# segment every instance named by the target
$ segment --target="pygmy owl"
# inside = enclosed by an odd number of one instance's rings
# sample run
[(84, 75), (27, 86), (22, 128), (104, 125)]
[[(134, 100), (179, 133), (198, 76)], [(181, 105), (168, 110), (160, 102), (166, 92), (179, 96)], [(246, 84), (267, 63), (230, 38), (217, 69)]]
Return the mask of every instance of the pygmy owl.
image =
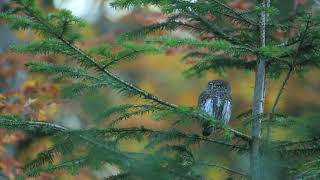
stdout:
[[(208, 86), (206, 90), (201, 93), (198, 100), (198, 107), (211, 115), (213, 115), (216, 119), (221, 120), (226, 124), (229, 122), (231, 116), (232, 106), (231, 88), (228, 82), (223, 80), (213, 80), (208, 82)], [(203, 129), (203, 134), (204, 136), (208, 136), (213, 132), (214, 128), (213, 126), (208, 123), (204, 123), (203, 125), (202, 123)]]

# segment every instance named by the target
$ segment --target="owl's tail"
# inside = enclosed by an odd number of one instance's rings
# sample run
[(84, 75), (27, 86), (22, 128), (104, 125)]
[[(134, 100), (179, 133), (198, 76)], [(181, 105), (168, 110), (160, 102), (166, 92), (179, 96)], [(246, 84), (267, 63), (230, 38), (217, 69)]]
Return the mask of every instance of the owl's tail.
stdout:
[(211, 125), (204, 127), (202, 132), (203, 136), (208, 136), (212, 134), (215, 128)]

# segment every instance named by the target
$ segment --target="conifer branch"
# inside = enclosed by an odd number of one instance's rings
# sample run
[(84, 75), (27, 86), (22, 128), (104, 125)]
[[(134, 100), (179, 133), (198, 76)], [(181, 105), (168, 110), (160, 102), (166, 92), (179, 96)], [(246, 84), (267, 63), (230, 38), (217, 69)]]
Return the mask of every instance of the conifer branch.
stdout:
[(229, 6), (223, 3), (218, 0), (210, 0), (221, 6), (225, 8), (241, 18), (241, 20), (242, 20), (247, 23), (254, 26), (258, 26), (258, 24), (257, 23), (250, 20), (243, 16), (244, 15), (240, 13), (236, 11), (236, 10)]
[[(148, 26), (137, 34), (145, 34), (159, 29), (174, 30), (179, 28), (205, 34), (199, 38), (174, 41), (167, 39), (158, 42), (171, 46), (185, 46), (198, 48), (199, 53), (191, 53), (185, 57), (202, 58), (188, 72), (200, 75), (203, 71), (213, 70), (223, 74), (225, 68), (233, 68), (251, 70), (256, 69), (256, 76), (252, 114), (247, 120), (252, 126), (251, 136), (230, 128), (199, 108), (185, 107), (171, 103), (124, 80), (108, 68), (122, 60), (129, 60), (144, 52), (159, 52), (159, 48), (143, 45), (135, 48), (136, 43), (132, 46), (127, 46), (116, 53), (107, 46), (101, 46), (95, 49), (82, 49), (74, 43), (81, 36), (77, 31), (73, 31), (72, 25), (81, 26), (81, 20), (65, 10), (45, 15), (35, 4), (35, 0), (12, 0), (16, 3), (14, 9), (4, 13), (0, 13), (0, 17), (10, 22), (13, 29), (30, 29), (43, 35), (44, 40), (27, 45), (17, 46), (13, 49), (21, 53), (27, 52), (43, 54), (56, 53), (64, 55), (77, 61), (81, 67), (77, 68), (64, 65), (31, 62), (27, 64), (32, 72), (42, 72), (56, 75), (60, 78), (72, 78), (86, 80), (81, 83), (75, 83), (61, 91), (61, 94), (72, 95), (83, 91), (105, 87), (110, 87), (128, 96), (136, 96), (147, 101), (147, 104), (132, 105), (128, 104), (122, 105), (103, 112), (99, 118), (115, 117), (109, 127), (105, 129), (99, 129), (95, 128), (74, 130), (55, 124), (47, 122), (33, 121), (30, 117), (22, 116), (0, 115), (0, 127), (13, 130), (20, 130), (30, 133), (42, 134), (56, 138), (52, 147), (38, 154), (37, 157), (23, 167), (27, 176), (38, 176), (40, 172), (59, 170), (70, 170), (74, 173), (84, 166), (97, 167), (104, 163), (115, 164), (121, 169), (121, 173), (106, 179), (111, 179), (144, 177), (147, 173), (139, 171), (158, 170), (164, 170), (164, 177), (172, 176), (176, 178), (161, 178), (165, 179), (201, 179), (193, 174), (193, 167), (197, 164), (191, 151), (191, 145), (201, 142), (228, 147), (224, 149), (250, 153), (250, 173), (247, 174), (218, 164), (208, 164), (202, 163), (198, 165), (220, 168), (231, 173), (257, 180), (262, 177), (260, 166), (265, 152), (276, 153), (282, 157), (289, 156), (320, 155), (320, 137), (292, 142), (279, 142), (275, 145), (271, 144), (271, 123), (283, 121), (287, 124), (287, 116), (276, 114), (276, 108), (292, 74), (296, 71), (303, 72), (307, 66), (320, 67), (319, 54), (319, 27), (320, 19), (298, 14), (295, 22), (282, 22), (276, 19), (274, 24), (268, 22), (272, 13), (276, 14), (276, 8), (270, 6), (272, 0), (259, 0), (255, 7), (245, 12), (232, 7), (222, 0), (187, 1), (163, 0), (117, 0), (112, 4), (121, 7), (138, 6), (150, 4), (154, 4), (165, 10), (169, 17), (165, 22)], [(174, 118), (176, 124), (209, 122), (225, 134), (221, 139), (205, 137), (196, 134), (179, 131), (173, 128), (162, 130), (151, 129), (142, 127), (118, 128), (111, 126), (132, 116), (145, 114), (150, 112), (158, 118)], [(279, 79), (282, 73), (286, 73), (276, 97), (270, 113), (264, 113), (264, 108), (266, 89), (266, 74)], [(143, 140), (148, 138), (148, 143), (145, 148), (161, 147), (154, 153), (135, 153), (122, 151), (120, 142), (127, 139)], [(272, 36), (272, 32), (266, 33), (269, 27), (273, 29), (283, 29), (296, 28), (300, 30), (296, 36), (279, 45), (273, 45), (281, 39), (274, 38), (268, 46), (266, 40)], [(311, 164), (299, 169), (303, 178), (313, 175), (319, 175), (319, 164)], [(270, 147), (265, 147), (261, 138), (262, 126), (265, 120), (267, 124), (267, 139)], [(84, 146), (83, 153), (78, 151), (77, 146)], [(104, 58), (102, 63), (95, 56)], [(291, 33), (285, 33), (284, 38), (288, 37)], [(94, 72), (82, 67), (95, 69)], [(233, 22), (241, 25), (234, 27)], [(255, 33), (257, 27), (260, 34)], [(152, 166), (150, 169), (140, 168)], [(167, 154), (174, 155), (168, 158)], [(208, 39), (213, 41), (206, 41), (202, 39)], [(66, 161), (60, 160), (67, 157)]]
[(231, 172), (231, 173), (239, 175), (245, 177), (247, 177), (247, 174), (243, 172), (238, 171), (227, 167), (219, 164), (213, 164), (209, 163), (211, 164), (201, 163), (196, 163), (201, 166), (213, 167), (222, 169), (228, 171), (226, 172)]
[(281, 143), (271, 148), (274, 151), (278, 153), (282, 156), (293, 156), (297, 157), (302, 156), (312, 156), (319, 155), (320, 153), (320, 140), (319, 136), (314, 138), (309, 139), (305, 140), (295, 141)]
[(122, 180), (121, 179), (129, 177), (131, 175), (128, 173), (119, 173), (121, 174), (112, 175), (108, 177), (104, 178), (104, 180), (120, 180), (118, 179)]
[[(7, 119), (5, 118), (1, 118), (0, 121), (0, 126), (3, 126), (3, 123), (5, 126), (3, 127), (10, 129), (17, 129), (22, 126), (23, 127), (27, 129), (21, 129), (27, 131), (29, 131), (33, 132), (34, 131), (33, 127), (34, 128), (40, 129), (43, 133), (48, 134), (57, 134), (55, 133), (70, 131), (69, 129), (63, 126), (51, 123), (38, 121), (30, 121), (26, 120), (21, 122)], [(99, 143), (100, 142), (95, 141), (88, 137), (81, 134), (80, 133), (79, 137), (88, 142), (94, 145), (103, 149), (105, 149), (108, 151), (114, 152), (114, 153), (122, 155), (127, 158), (129, 157), (121, 153), (116, 150)]]
[(142, 52), (142, 50), (138, 51), (137, 50), (133, 50), (133, 51), (129, 53), (119, 57), (117, 57), (113, 59), (109, 62), (103, 66), (103, 69), (105, 69), (121, 60), (129, 57), (132, 55), (133, 55), (139, 52)]
[[(32, 177), (40, 175), (40, 173), (45, 172), (55, 171), (60, 170), (71, 168), (76, 169), (73, 167), (79, 168), (77, 167), (81, 167), (84, 164), (87, 159), (85, 158), (80, 158), (82, 159), (77, 159), (73, 160), (65, 161), (61, 163), (57, 164), (51, 164), (47, 167), (35, 167), (29, 170), (25, 173), (20, 176), (22, 178)], [(18, 177), (17, 179), (19, 179)]]
[(67, 45), (73, 49), (78, 53), (84, 57), (92, 62), (98, 70), (104, 73), (113, 78), (113, 79), (129, 88), (136, 91), (142, 96), (146, 99), (148, 99), (160, 104), (173, 108), (176, 108), (177, 106), (159, 98), (127, 82), (121, 79), (115, 75), (110, 71), (105, 69), (105, 67), (104, 67), (99, 64), (92, 58), (86, 54), (81, 50), (66, 40), (61, 37), (56, 37), (59, 39)]
[(125, 81), (121, 79), (115, 75), (110, 71), (105, 69), (102, 65), (98, 64), (93, 58), (88, 55), (83, 51), (64, 38), (64, 37), (54, 31), (52, 31), (49, 24), (36, 15), (32, 13), (32, 9), (31, 11), (28, 6), (23, 6), (24, 7), (23, 9), (26, 14), (33, 18), (46, 27), (50, 34), (51, 34), (62, 42), (68, 46), (84, 58), (89, 61), (94, 65), (96, 69), (104, 73), (113, 79), (127, 87), (135, 91), (139, 94), (146, 99), (147, 99), (151, 100), (155, 102), (171, 108), (176, 108), (177, 106), (173, 104), (168, 103), (168, 102), (157, 97)]
[[(71, 130), (63, 126), (51, 123), (38, 121), (24, 121), (20, 122), (6, 119), (2, 118), (4, 119), (0, 119), (0, 126), (2, 122), (3, 123), (10, 123), (10, 127), (6, 126), (4, 127), (11, 129), (15, 129), (19, 127), (19, 126), (23, 126), (26, 128), (33, 128), (42, 129), (40, 130), (47, 129), (45, 130), (47, 131), (43, 133), (51, 134), (55, 134), (60, 132), (64, 132), (71, 131)], [(93, 130), (97, 132), (104, 133), (120, 133), (124, 132), (129, 133), (139, 132), (153, 134), (167, 134), (171, 132), (167, 131), (163, 131), (150, 129), (142, 127), (138, 128), (132, 127), (134, 128), (119, 128), (97, 129), (93, 129), (83, 130), (85, 131), (89, 131)], [(221, 141), (205, 137), (202, 137), (194, 134), (194, 135), (187, 134), (180, 132), (176, 132), (176, 135), (180, 138), (195, 140), (211, 143), (220, 145), (236, 149), (243, 150), (248, 150), (248, 148), (247, 147), (231, 144)], [(84, 140), (96, 146), (100, 147), (109, 151), (114, 151), (104, 145), (99, 143), (88, 137), (81, 134), (79, 136)], [(26, 129), (21, 129), (28, 132), (30, 130)]]
[(301, 145), (303, 146), (305, 144), (309, 143), (320, 142), (320, 137), (316, 137), (314, 138), (309, 139), (305, 140), (295, 141), (280, 143), (279, 145), (274, 146), (274, 149), (283, 148), (285, 148), (291, 146)]
[(306, 156), (315, 155), (320, 153), (320, 147), (302, 147), (301, 148), (297, 148), (285, 150), (281, 151), (283, 152), (279, 151), (283, 154), (288, 155), (297, 155), (295, 156), (299, 155)]
[[(31, 7), (24, 6), (23, 11), (28, 15), (33, 18), (41, 24), (45, 26), (51, 35), (55, 37), (62, 42), (72, 49), (77, 53), (87, 60), (93, 64), (96, 69), (101, 72), (112, 78), (114, 80), (128, 88), (136, 92), (141, 96), (146, 99), (150, 100), (154, 102), (173, 109), (176, 109), (178, 106), (174, 104), (170, 103), (139, 88), (121, 79), (114, 74), (103, 66), (96, 62), (96, 60), (87, 54), (79, 48), (72, 43), (67, 40), (62, 36), (54, 31), (52, 31), (49, 24), (36, 15), (32, 13), (32, 10), (28, 9)], [(250, 136), (249, 136), (237, 131), (230, 128), (232, 133), (237, 137), (247, 141), (251, 140)]]
[(159, 98), (127, 82), (121, 79), (108, 70), (104, 69), (106, 68), (100, 65), (93, 59), (78, 48), (69, 42), (64, 39), (59, 37), (60, 40), (80, 54), (89, 60), (95, 65), (98, 70), (104, 73), (113, 78), (113, 79), (129, 88), (136, 91), (142, 96), (146, 99), (148, 99), (165, 106), (172, 108), (176, 108), (177, 106)]
[(237, 45), (242, 44), (240, 41), (230, 36), (229, 36), (223, 32), (218, 28), (214, 26), (211, 22), (208, 21), (203, 17), (194, 13), (194, 12), (189, 11), (189, 13), (193, 15), (196, 19), (197, 20), (199, 21), (209, 29), (211, 33), (215, 34), (215, 35), (224, 40), (228, 41), (232, 43), (239, 44)]
[[(180, 132), (176, 132), (175, 134), (180, 138), (188, 139), (192, 140), (196, 140), (211, 143), (216, 144), (236, 149), (243, 150), (248, 150), (248, 148), (244, 146), (234, 145), (236, 144), (231, 144), (221, 141), (205, 137), (202, 137), (194, 134), (194, 135), (187, 134)], [(132, 127), (134, 128), (110, 128), (102, 130), (95, 130), (105, 133), (120, 133), (124, 132), (129, 133), (139, 132), (153, 134), (166, 134), (170, 133), (169, 131), (165, 131), (149, 129), (144, 127), (139, 127), (141, 128)]]

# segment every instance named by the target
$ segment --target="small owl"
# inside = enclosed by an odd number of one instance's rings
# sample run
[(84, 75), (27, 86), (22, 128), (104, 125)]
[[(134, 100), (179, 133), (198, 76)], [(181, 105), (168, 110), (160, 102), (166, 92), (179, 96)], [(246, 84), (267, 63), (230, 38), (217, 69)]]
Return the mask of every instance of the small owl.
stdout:
[[(208, 82), (208, 86), (206, 90), (201, 93), (198, 100), (198, 107), (203, 110), (212, 115), (219, 120), (222, 120), (226, 125), (229, 121), (231, 116), (232, 106), (231, 88), (228, 82), (223, 80), (213, 80)], [(203, 123), (205, 124), (202, 124), (203, 128), (203, 134), (204, 136), (208, 136), (213, 132), (214, 128), (213, 126), (207, 123)]]

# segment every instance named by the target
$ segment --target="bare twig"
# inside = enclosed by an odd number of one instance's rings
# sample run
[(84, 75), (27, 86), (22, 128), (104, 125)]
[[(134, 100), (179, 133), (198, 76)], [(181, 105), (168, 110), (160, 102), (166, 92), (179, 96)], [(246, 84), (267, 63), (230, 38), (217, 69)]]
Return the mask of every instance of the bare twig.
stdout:
[(292, 72), (293, 72), (293, 68), (291, 65), (287, 74), (283, 82), (282, 83), (281, 88), (280, 88), (274, 103), (272, 107), (271, 114), (270, 112), (267, 128), (267, 141), (270, 142), (271, 136), (271, 123), (273, 119), (275, 114), (275, 110), (278, 103), (283, 92)]
[[(278, 93), (274, 103), (272, 107), (271, 113), (269, 117), (269, 122), (267, 128), (267, 142), (270, 143), (271, 135), (271, 122), (274, 117), (276, 107), (282, 94), (285, 87), (294, 69), (294, 65), (290, 64), (289, 65), (289, 69)], [(304, 48), (303, 45), (304, 41), (309, 29), (311, 26), (311, 15), (309, 15), (308, 18), (306, 26), (304, 30), (299, 38), (299, 44), (297, 50), (294, 54), (294, 56), (298, 56), (301, 49), (302, 50)]]
[(281, 96), (286, 84), (287, 84), (287, 80), (288, 81), (293, 70), (293, 69), (291, 66), (285, 78), (279, 91), (276, 98), (274, 103), (272, 107), (271, 115), (269, 116), (273, 116), (275, 112), (276, 107), (279, 101), (280, 97)]

